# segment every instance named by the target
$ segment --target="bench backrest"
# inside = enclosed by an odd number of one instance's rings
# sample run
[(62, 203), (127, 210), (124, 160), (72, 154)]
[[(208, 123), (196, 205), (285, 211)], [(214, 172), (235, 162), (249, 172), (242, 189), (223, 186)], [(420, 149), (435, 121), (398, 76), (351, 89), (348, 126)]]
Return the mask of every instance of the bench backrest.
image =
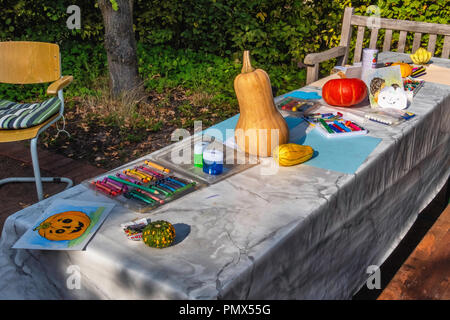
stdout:
[(429, 38), (427, 50), (434, 56), (437, 38), (437, 34), (444, 36), (444, 40), (441, 57), (444, 58), (449, 58), (450, 48), (450, 25), (446, 24), (442, 24), (382, 18), (377, 18), (365, 16), (353, 15), (354, 9), (348, 6), (344, 12), (340, 46), (348, 47), (342, 63), (347, 64), (348, 54), (352, 33), (353, 26), (357, 26), (357, 35), (354, 56), (354, 62), (361, 61), (364, 38), (365, 28), (371, 29), (369, 48), (376, 49), (378, 34), (380, 29), (385, 29), (385, 33), (382, 51), (390, 51), (393, 32), (400, 32), (399, 37), (397, 51), (403, 53), (405, 50), (407, 33), (410, 32), (414, 33), (414, 37), (411, 49), (412, 54), (420, 47), (422, 35), (429, 34)]

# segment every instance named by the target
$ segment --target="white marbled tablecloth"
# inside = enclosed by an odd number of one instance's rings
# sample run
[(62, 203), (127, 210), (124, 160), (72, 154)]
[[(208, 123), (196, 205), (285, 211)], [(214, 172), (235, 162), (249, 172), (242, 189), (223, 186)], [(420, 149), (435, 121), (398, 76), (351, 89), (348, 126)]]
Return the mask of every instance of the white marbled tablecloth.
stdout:
[[(415, 220), (418, 214), (433, 198), (449, 177), (450, 117), (450, 87), (427, 82), (416, 96), (409, 110), (419, 115), (395, 128), (367, 122), (370, 134), (383, 140), (354, 174), (345, 174), (304, 165), (281, 168), (276, 176), (260, 174), (261, 166), (257, 166), (163, 206), (149, 215), (140, 215), (117, 205), (84, 252), (16, 250), (10, 248), (24, 232), (33, 225), (49, 204), (56, 199), (106, 200), (81, 184), (14, 214), (6, 220), (0, 241), (0, 299), (175, 299), (348, 299), (366, 282), (368, 265), (380, 265), (394, 249)], [(149, 248), (141, 243), (127, 240), (120, 229), (120, 224), (140, 216), (168, 220), (175, 225), (182, 241), (164, 250)], [(74, 266), (81, 274), (81, 289), (67, 286), (74, 269), (68, 266)], [(383, 53), (378, 59), (398, 60), (399, 54)], [(448, 60), (434, 59), (436, 64), (450, 67)]]

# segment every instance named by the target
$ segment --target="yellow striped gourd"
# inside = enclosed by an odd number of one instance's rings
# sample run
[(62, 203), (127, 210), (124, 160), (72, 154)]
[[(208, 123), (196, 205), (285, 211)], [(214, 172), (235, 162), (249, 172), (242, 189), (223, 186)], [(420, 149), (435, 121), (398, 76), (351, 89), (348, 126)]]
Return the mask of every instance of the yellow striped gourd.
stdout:
[(300, 145), (292, 143), (283, 144), (276, 147), (273, 151), (273, 157), (276, 162), (281, 166), (291, 166), (299, 164), (304, 162), (310, 159), (314, 155), (314, 150), (309, 146)]

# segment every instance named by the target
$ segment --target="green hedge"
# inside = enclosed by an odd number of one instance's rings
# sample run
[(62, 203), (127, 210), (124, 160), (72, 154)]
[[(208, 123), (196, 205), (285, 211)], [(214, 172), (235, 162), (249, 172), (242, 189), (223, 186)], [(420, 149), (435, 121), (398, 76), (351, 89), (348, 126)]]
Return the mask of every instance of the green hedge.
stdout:
[[(347, 6), (354, 6), (357, 14), (365, 15), (368, 6), (374, 4), (380, 7), (382, 17), (449, 24), (450, 10), (447, 0), (387, 0), (375, 2), (367, 0), (353, 1), (349, 0), (333, 1), (271, 0), (184, 0), (170, 1), (148, 0), (135, 0), (135, 27), (138, 40), (146, 44), (171, 46), (175, 48), (188, 48), (218, 55), (233, 57), (244, 49), (250, 49), (258, 59), (267, 63), (279, 63), (288, 64), (294, 61), (301, 61), (306, 54), (331, 47), (338, 43), (343, 10)], [(103, 34), (101, 14), (94, 1), (53, 0), (0, 0), (0, 40), (25, 39), (55, 42), (61, 44), (67, 41), (88, 41), (101, 44)], [(81, 8), (82, 18), (82, 29), (74, 31), (68, 30), (65, 23), (68, 16), (65, 9), (74, 2)]]
[[(271, 0), (181, 0), (175, 1), (135, 0), (135, 15), (134, 19), (137, 40), (143, 47), (170, 48), (179, 53), (186, 48), (200, 54), (212, 54), (225, 59), (224, 63), (232, 65), (241, 56), (243, 49), (249, 49), (258, 66), (268, 70), (273, 69), (276, 75), (284, 78), (275, 80), (282, 89), (287, 89), (290, 80), (301, 81), (304, 77), (304, 70), (297, 75), (297, 64), (307, 53), (320, 51), (336, 46), (339, 42), (342, 15), (345, 7), (354, 6), (356, 14), (365, 15), (368, 5), (376, 4), (381, 8), (381, 17), (442, 23), (449, 24), (450, 10), (447, 0), (390, 0), (376, 1), (362, 0), (358, 1), (344, 0), (339, 1)], [(94, 1), (52, 0), (0, 0), (0, 40), (33, 40), (54, 42), (60, 44), (63, 55), (63, 71), (72, 73), (78, 81), (71, 89), (74, 94), (90, 94), (89, 86), (96, 77), (105, 73), (105, 54), (102, 48), (103, 30), (101, 14)], [(73, 31), (66, 29), (67, 7), (73, 3), (81, 7), (82, 29)], [(151, 61), (150, 56), (141, 50), (140, 62), (147, 65), (140, 65), (141, 71), (147, 72)], [(438, 55), (442, 47), (442, 38), (438, 38), (437, 51)], [(331, 64), (324, 64), (324, 72), (327, 72)], [(394, 34), (394, 39), (398, 38), (398, 34)], [(424, 45), (428, 38), (424, 37)], [(181, 84), (184, 80), (179, 77)]]

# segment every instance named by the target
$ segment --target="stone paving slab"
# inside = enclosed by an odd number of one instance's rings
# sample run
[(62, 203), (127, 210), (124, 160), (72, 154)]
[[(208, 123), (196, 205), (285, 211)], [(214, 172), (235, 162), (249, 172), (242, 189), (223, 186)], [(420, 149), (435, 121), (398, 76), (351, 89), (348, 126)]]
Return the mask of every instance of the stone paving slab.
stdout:
[(378, 299), (381, 300), (404, 300), (419, 299), (450, 300), (450, 294), (450, 205), (449, 205), (411, 254), (390, 282)]
[[(38, 148), (40, 167), (42, 176), (52, 176), (67, 177), (73, 180), (74, 184), (78, 184), (84, 180), (106, 172), (106, 170), (91, 165), (82, 161), (77, 161), (43, 149)], [(33, 176), (33, 173), (29, 143), (25, 142), (0, 143), (0, 179), (6, 178), (12, 176), (20, 176), (22, 177)], [(0, 201), (2, 205), (0, 209), (0, 230), (2, 230), (5, 219), (10, 215), (20, 210), (37, 202), (36, 188), (34, 183), (10, 183), (0, 187)], [(43, 183), (44, 196), (49, 197), (64, 190), (66, 184)]]

